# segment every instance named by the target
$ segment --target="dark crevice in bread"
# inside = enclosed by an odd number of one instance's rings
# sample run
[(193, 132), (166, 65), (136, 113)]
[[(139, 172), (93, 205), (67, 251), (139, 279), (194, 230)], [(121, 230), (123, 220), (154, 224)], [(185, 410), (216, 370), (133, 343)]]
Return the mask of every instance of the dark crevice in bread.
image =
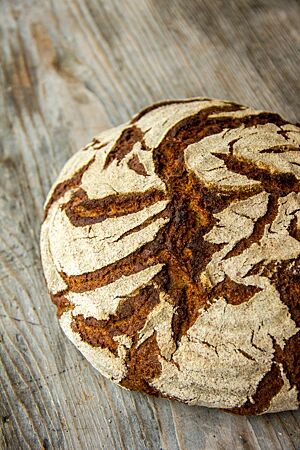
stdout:
[[(205, 98), (189, 98), (191, 99), (173, 100), (167, 100), (159, 102), (157, 102), (143, 109), (137, 114), (133, 117), (130, 123), (133, 124), (135, 123), (148, 113), (160, 107), (175, 104), (181, 104), (190, 103), (194, 102), (198, 100), (203, 101), (208, 101), (211, 99)], [(236, 104), (237, 107), (243, 107), (240, 105)], [(229, 102), (227, 103), (234, 104), (230, 102)]]
[(74, 307), (73, 303), (68, 300), (65, 296), (67, 293), (67, 289), (66, 291), (62, 291), (56, 294), (51, 294), (51, 298), (52, 302), (56, 305), (57, 309), (57, 316), (60, 317), (65, 312), (74, 309)]
[(141, 224), (136, 226), (125, 232), (119, 237), (117, 238), (115, 242), (119, 241), (125, 237), (131, 234), (139, 231), (146, 228), (149, 225), (157, 220), (161, 218), (165, 218), (169, 217), (169, 212), (168, 205), (164, 210), (152, 216), (147, 219), (142, 223)]
[(227, 275), (224, 280), (218, 284), (212, 289), (210, 293), (210, 297), (217, 299), (221, 297), (225, 297), (226, 303), (234, 305), (238, 305), (242, 303), (246, 302), (252, 298), (255, 294), (261, 291), (261, 288), (256, 287), (251, 285), (247, 286), (243, 284), (237, 283), (231, 280)]
[(115, 281), (122, 276), (127, 276), (138, 272), (157, 263), (156, 255), (152, 256), (149, 247), (144, 246), (143, 249), (132, 253), (132, 254), (102, 268), (92, 272), (88, 272), (78, 275), (68, 275), (64, 272), (60, 272), (60, 275), (67, 285), (69, 291), (78, 292), (85, 292), (106, 285)]
[(74, 193), (70, 201), (63, 205), (64, 208), (69, 219), (74, 226), (83, 226), (90, 225), (101, 222), (109, 218), (122, 216), (140, 211), (144, 208), (152, 205), (153, 204), (166, 198), (164, 192), (157, 189), (150, 189), (147, 191), (139, 193), (117, 194), (108, 195), (102, 199), (89, 199), (85, 191), (80, 189), (75, 193)]
[(218, 158), (224, 161), (227, 168), (231, 171), (246, 176), (250, 179), (260, 181), (265, 191), (280, 196), (284, 196), (292, 192), (300, 192), (300, 182), (293, 173), (272, 173), (267, 169), (262, 168), (252, 162), (246, 161), (233, 155), (227, 155), (219, 153), (214, 153)]
[(298, 227), (298, 221), (299, 221), (296, 216), (291, 220), (291, 222), (288, 230), (290, 235), (295, 239), (299, 241), (300, 241), (300, 227)]
[[(253, 114), (239, 118), (223, 115), (220, 117), (208, 117), (213, 114), (239, 111), (242, 108), (239, 108), (233, 104), (229, 104), (228, 106), (218, 107), (212, 107), (201, 111), (193, 116), (187, 117), (173, 127), (168, 133), (169, 138), (176, 137), (179, 143), (179, 139), (183, 139), (187, 145), (197, 142), (206, 137), (217, 134), (225, 130), (225, 129), (230, 130), (238, 128), (242, 126), (245, 128), (253, 127), (259, 125), (264, 125), (268, 123), (271, 123), (279, 127), (288, 123), (277, 114), (264, 112), (259, 114), (251, 115)], [(164, 140), (162, 145), (164, 145)]]
[(236, 256), (242, 253), (245, 249), (249, 248), (253, 244), (259, 242), (263, 235), (266, 228), (271, 225), (275, 218), (278, 212), (278, 196), (271, 194), (268, 200), (267, 210), (264, 216), (258, 218), (254, 224), (253, 231), (250, 236), (243, 239), (238, 242), (232, 250), (228, 252), (224, 259), (228, 259), (232, 257)]
[(141, 143), (142, 149), (147, 151), (147, 149), (143, 141), (143, 133), (138, 127), (134, 126), (127, 128), (121, 133), (121, 135), (107, 156), (104, 166), (104, 169), (108, 167), (114, 160), (121, 161), (126, 155), (132, 151), (134, 144)]
[(156, 339), (156, 332), (145, 341), (145, 342), (138, 347), (134, 345), (130, 348), (126, 359), (126, 363), (128, 370), (125, 378), (121, 381), (121, 385), (129, 389), (141, 391), (154, 396), (162, 396), (160, 392), (150, 384), (152, 380), (160, 375), (161, 371), (161, 365), (159, 361), (160, 351)]
[[(98, 320), (92, 317), (85, 318), (81, 315), (74, 316), (72, 322), (72, 327), (73, 331), (79, 332), (82, 340), (93, 346), (99, 346), (103, 348), (108, 348), (112, 353), (117, 354), (118, 342), (112, 338), (121, 335), (126, 335), (130, 337), (137, 343), (137, 335), (144, 325), (149, 313), (159, 302), (159, 291), (152, 284), (139, 289), (137, 293), (125, 298), (121, 301), (115, 314), (109, 316), (108, 320)], [(157, 281), (161, 275), (157, 275), (153, 281)], [(129, 357), (126, 363), (130, 365)]]
[(83, 318), (83, 315), (76, 315), (72, 317), (71, 327), (74, 332), (78, 333), (83, 341), (89, 344), (94, 347), (108, 348), (116, 357), (117, 355), (118, 343), (113, 340), (112, 336), (108, 333), (106, 328), (100, 325), (101, 322), (92, 317)]
[(95, 149), (99, 150), (107, 145), (109, 141), (106, 141), (102, 142), (96, 137), (95, 136), (92, 140), (92, 142), (84, 147), (82, 150), (83, 151), (89, 150), (92, 149), (96, 150)]
[(295, 151), (299, 152), (300, 148), (292, 145), (276, 145), (278, 146), (274, 146), (268, 149), (263, 149), (260, 153), (264, 154), (265, 153), (275, 154), (278, 153), (286, 153), (291, 151)]
[(274, 358), (278, 363), (282, 363), (283, 368), (286, 375), (290, 383), (291, 388), (297, 387), (297, 395), (299, 403), (300, 401), (300, 360), (299, 356), (300, 346), (300, 330), (295, 335), (290, 338), (286, 343), (283, 350), (281, 348), (278, 344), (274, 343), (275, 353)]
[(88, 163), (83, 166), (70, 178), (60, 183), (55, 187), (54, 191), (51, 196), (46, 205), (44, 211), (44, 221), (46, 218), (49, 210), (53, 203), (57, 201), (60, 198), (68, 191), (73, 188), (75, 188), (79, 186), (81, 182), (82, 178), (83, 175), (90, 166), (94, 161), (95, 159), (95, 155)]
[(271, 262), (267, 264), (263, 261), (254, 266), (248, 275), (260, 275), (269, 278), (273, 285), (274, 285), (280, 296), (281, 301), (287, 306), (292, 318), (295, 322), (296, 326), (300, 328), (300, 306), (299, 302), (300, 296), (300, 260), (298, 259), (282, 261), (280, 263), (276, 262)]
[(279, 392), (282, 387), (284, 383), (281, 374), (279, 366), (274, 362), (271, 367), (270, 371), (265, 375), (259, 383), (256, 390), (255, 394), (241, 406), (236, 408), (228, 409), (227, 411), (237, 414), (242, 415), (255, 415), (260, 414), (267, 410), (270, 404), (273, 397)]
[(129, 168), (133, 170), (138, 174), (143, 176), (147, 176), (147, 172), (144, 166), (140, 161), (137, 154), (136, 156), (136, 154), (132, 156), (132, 157), (128, 162), (127, 164)]
[[(276, 264), (275, 270), (272, 271), (271, 280), (279, 293), (281, 301), (288, 307), (290, 313), (292, 318), (295, 322), (297, 327), (300, 327), (300, 259), (292, 261), (290, 260), (281, 262), (280, 264)], [(300, 352), (300, 346), (299, 349)]]

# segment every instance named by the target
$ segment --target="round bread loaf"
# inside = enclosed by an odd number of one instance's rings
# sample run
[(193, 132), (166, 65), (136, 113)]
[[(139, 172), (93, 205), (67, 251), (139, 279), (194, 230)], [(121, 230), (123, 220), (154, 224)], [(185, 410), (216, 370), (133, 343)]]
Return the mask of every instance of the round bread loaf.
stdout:
[(142, 111), (126, 124), (103, 132), (68, 161), (48, 196), (41, 236), (42, 262), (50, 294), (57, 307), (61, 326), (67, 336), (90, 362), (105, 376), (126, 388), (174, 399), (190, 404), (222, 408), (238, 414), (258, 414), (298, 408), (300, 398), (300, 273), (299, 269), (300, 239), (300, 128), (285, 121), (277, 114), (254, 110), (226, 101), (199, 98), (158, 103)]

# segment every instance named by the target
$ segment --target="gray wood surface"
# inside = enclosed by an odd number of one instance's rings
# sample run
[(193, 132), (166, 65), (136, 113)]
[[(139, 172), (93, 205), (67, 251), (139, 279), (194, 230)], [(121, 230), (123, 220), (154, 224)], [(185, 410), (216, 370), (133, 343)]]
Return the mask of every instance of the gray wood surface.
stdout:
[(91, 367), (61, 332), (45, 288), (39, 256), (39, 235), (43, 201), (51, 185), (65, 161), (95, 134), (111, 125), (117, 125), (151, 102), (167, 98), (179, 98), (191, 96), (209, 96), (230, 99), (256, 107), (275, 110), (291, 121), (300, 120), (299, 70), (300, 66), (300, 3), (296, 0), (235, 0), (0, 0), (1, 41), (0, 94), (0, 147), (1, 151), (0, 198), (0, 387), (1, 449), (208, 449), (300, 449), (300, 411), (247, 418), (127, 392), (108, 382)]

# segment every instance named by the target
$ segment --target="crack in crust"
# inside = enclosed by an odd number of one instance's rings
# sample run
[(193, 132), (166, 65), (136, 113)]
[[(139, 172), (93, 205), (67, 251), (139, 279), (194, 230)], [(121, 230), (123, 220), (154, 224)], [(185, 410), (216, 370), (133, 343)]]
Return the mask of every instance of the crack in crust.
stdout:
[[(153, 149), (146, 146), (145, 131), (140, 128), (139, 121), (154, 109), (168, 105), (195, 102), (195, 99), (161, 102), (142, 111), (126, 126), (107, 155), (103, 167), (106, 171), (114, 160), (119, 166), (124, 157), (129, 158), (127, 166), (142, 178), (148, 176), (148, 172), (136, 153), (129, 157), (136, 143), (140, 145), (140, 152), (152, 152), (155, 173), (166, 185), (166, 192), (153, 188), (144, 191), (109, 195), (100, 199), (90, 199), (80, 185), (83, 175), (94, 161), (94, 157), (68, 180), (57, 185), (45, 209), (45, 219), (51, 206), (70, 189), (78, 188), (61, 209), (75, 228), (91, 227), (112, 218), (125, 218), (163, 200), (169, 201), (163, 210), (124, 232), (112, 242), (121, 242), (126, 237), (145, 229), (162, 217), (170, 219), (157, 232), (152, 240), (142, 245), (123, 258), (100, 269), (75, 275), (60, 270), (60, 276), (67, 285), (67, 289), (51, 296), (61, 315), (75, 306), (67, 298), (69, 292), (87, 293), (115, 282), (123, 276), (137, 275), (141, 271), (159, 263), (164, 267), (146, 286), (142, 286), (120, 301), (116, 313), (103, 320), (79, 314), (73, 315), (71, 329), (93, 347), (107, 348), (117, 359), (120, 355), (118, 338), (125, 335), (131, 340), (123, 358), (128, 372), (120, 384), (127, 388), (140, 390), (152, 395), (180, 398), (157, 387), (155, 383), (164, 372), (163, 354), (159, 344), (157, 329), (143, 343), (138, 343), (139, 332), (146, 324), (150, 313), (159, 303), (159, 292), (167, 294), (174, 312), (171, 325), (175, 356), (179, 353), (184, 339), (189, 339), (196, 329), (199, 316), (209, 310), (218, 299), (225, 299), (226, 304), (237, 308), (243, 304), (249, 304), (267, 289), (275, 288), (283, 305), (288, 308), (292, 320), (299, 327), (299, 311), (300, 285), (298, 259), (292, 270), (290, 260), (279, 262), (257, 262), (247, 274), (251, 284), (226, 273), (221, 281), (214, 283), (205, 275), (205, 270), (213, 255), (224, 253), (221, 260), (225, 264), (246, 253), (253, 244), (259, 245), (265, 233), (277, 220), (280, 199), (299, 192), (299, 178), (293, 173), (282, 173), (235, 154), (235, 146), (241, 143), (242, 135), (228, 142), (228, 153), (223, 153), (217, 148), (210, 153), (233, 175), (244, 176), (259, 183), (243, 186), (238, 190), (223, 188), (220, 183), (211, 185), (197, 176), (185, 163), (185, 151), (189, 146), (226, 131), (256, 129), (258, 133), (269, 123), (276, 128), (276, 133), (288, 141), (292, 130), (286, 128), (288, 123), (275, 113), (247, 113), (246, 108), (229, 102), (219, 106), (207, 107), (179, 121), (168, 130), (158, 146)], [(299, 336), (290, 326), (283, 348), (273, 337), (274, 354), (271, 358), (270, 368), (261, 378), (255, 390), (241, 406), (225, 409), (237, 414), (259, 414), (266, 411), (285, 383), (280, 364), (291, 386), (297, 387), (299, 400), (299, 369), (293, 353), (299, 356)], [(232, 234), (233, 224), (222, 225), (218, 215), (261, 192), (269, 193), (265, 214), (250, 217), (247, 212), (238, 214), (245, 221), (252, 222), (252, 231), (237, 240), (233, 247), (226, 252), (227, 239), (211, 240), (206, 237), (218, 227), (222, 236), (222, 227)], [(299, 151), (295, 143), (286, 143), (263, 149), (260, 153), (282, 155)], [(289, 236), (299, 242), (298, 217), (295, 210), (287, 228)], [(234, 347), (234, 351), (251, 364), (257, 364), (256, 355), (243, 348)], [(251, 329), (251, 347), (256, 353), (262, 351)], [(218, 354), (217, 347), (202, 338), (201, 343)], [(175, 358), (168, 362), (180, 371), (180, 365)], [(256, 284), (258, 278), (264, 285)]]
[(300, 331), (297, 333), (288, 340), (283, 350), (282, 350), (278, 344), (274, 344), (275, 354), (274, 358), (277, 363), (282, 363), (284, 371), (290, 383), (291, 390), (295, 386), (298, 392), (297, 397), (299, 404), (300, 402), (300, 360), (299, 356), (300, 340)]
[(62, 291), (59, 293), (55, 294), (51, 294), (51, 298), (52, 302), (56, 305), (57, 309), (57, 314), (58, 318), (60, 318), (64, 312), (75, 309), (74, 308), (74, 306), (65, 296), (66, 293), (67, 295), (67, 291)]
[(218, 298), (222, 296), (226, 299), (227, 304), (238, 305), (245, 302), (249, 301), (254, 295), (262, 290), (262, 289), (256, 286), (249, 286), (232, 281), (227, 275), (224, 280), (218, 284), (212, 289), (210, 294), (212, 298)]
[(235, 414), (244, 415), (255, 415), (260, 414), (266, 410), (269, 406), (273, 397), (279, 393), (284, 383), (281, 374), (279, 366), (274, 362), (269, 372), (265, 375), (259, 383), (256, 391), (252, 398), (247, 400), (241, 407), (233, 408), (227, 411), (231, 412)]
[(236, 256), (240, 254), (248, 248), (254, 243), (258, 243), (261, 239), (264, 233), (266, 227), (272, 223), (276, 217), (278, 210), (278, 195), (270, 194), (268, 201), (267, 210), (265, 215), (261, 217), (255, 222), (252, 234), (250, 236), (239, 241), (235, 246), (225, 257), (226, 260), (232, 257)]
[(247, 176), (250, 179), (259, 181), (262, 184), (265, 191), (282, 196), (292, 192), (300, 192), (300, 182), (293, 173), (271, 173), (266, 169), (261, 168), (254, 164), (232, 155), (227, 155), (216, 153), (214, 153), (218, 158), (224, 161), (227, 168), (236, 173)]
[(105, 169), (111, 164), (113, 160), (121, 161), (128, 153), (130, 153), (133, 148), (134, 144), (140, 142), (143, 150), (147, 150), (143, 140), (143, 132), (137, 127), (134, 125), (124, 130), (114, 146), (109, 153), (107, 157), (105, 162), (104, 169)]
[[(134, 123), (138, 122), (141, 118), (150, 112), (154, 110), (163, 106), (175, 104), (179, 104), (190, 103), (197, 101), (195, 100), (204, 101), (208, 101), (211, 99), (205, 98), (190, 98), (192, 99), (172, 100), (167, 100), (159, 102), (157, 102), (143, 109), (137, 114), (133, 117), (130, 123), (134, 124)], [(241, 105), (236, 104), (237, 107), (240, 107)], [(230, 102), (231, 105), (235, 104)]]
[(140, 175), (147, 176), (147, 172), (144, 166), (140, 161), (137, 155), (133, 155), (131, 159), (128, 162), (128, 166), (138, 174)]
[(148, 191), (141, 193), (117, 194), (107, 196), (102, 199), (96, 200), (90, 200), (84, 190), (80, 189), (71, 197), (71, 200), (65, 204), (63, 206), (69, 219), (74, 226), (83, 226), (90, 225), (101, 222), (109, 218), (122, 216), (136, 212), (142, 209), (166, 198), (164, 192), (156, 189), (149, 189)]
[(83, 174), (87, 171), (90, 166), (95, 160), (95, 156), (93, 156), (89, 162), (76, 172), (72, 177), (67, 180), (61, 182), (61, 183), (57, 184), (55, 188), (44, 209), (44, 222), (47, 217), (50, 207), (62, 197), (63, 197), (65, 193), (71, 189), (79, 186), (81, 182)]

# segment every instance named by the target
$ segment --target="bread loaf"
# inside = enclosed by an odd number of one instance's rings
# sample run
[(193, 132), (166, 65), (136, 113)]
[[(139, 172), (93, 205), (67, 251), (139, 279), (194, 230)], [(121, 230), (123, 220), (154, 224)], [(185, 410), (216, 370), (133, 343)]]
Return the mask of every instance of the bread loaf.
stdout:
[(238, 414), (258, 414), (298, 408), (300, 399), (300, 273), (299, 269), (300, 239), (300, 127), (289, 123), (276, 114), (254, 110), (231, 102), (199, 98), (158, 103), (144, 110), (122, 126), (103, 132), (67, 162), (47, 198), (41, 234), (41, 255), (46, 281), (63, 330), (68, 337), (97, 370), (125, 388), (179, 400), (188, 404), (222, 408)]

